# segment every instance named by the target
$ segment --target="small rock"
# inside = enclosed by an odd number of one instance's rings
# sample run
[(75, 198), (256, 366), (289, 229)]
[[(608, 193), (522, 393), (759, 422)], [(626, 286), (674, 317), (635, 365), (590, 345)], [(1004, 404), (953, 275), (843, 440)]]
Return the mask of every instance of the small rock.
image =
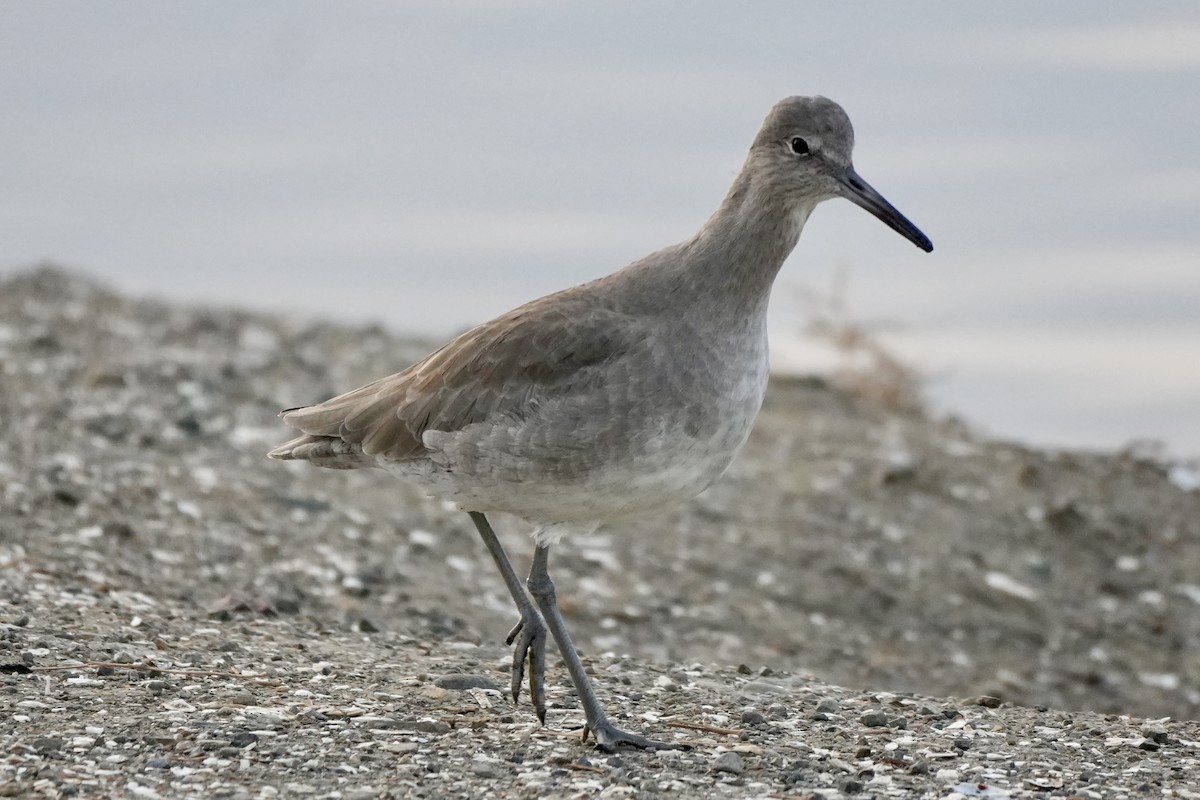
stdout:
[(1169, 739), (1169, 732), (1164, 728), (1147, 725), (1143, 727), (1142, 734), (1148, 739), (1160, 744), (1167, 744)]
[(62, 748), (64, 741), (62, 737), (48, 737), (39, 737), (32, 740), (30, 744), (36, 751), (40, 753), (56, 751)]
[(499, 691), (497, 686), (486, 676), (465, 674), (449, 674), (437, 678), (434, 682), (435, 686), (445, 689), (463, 691), (471, 689), (479, 689)]
[(873, 710), (865, 713), (860, 716), (859, 720), (862, 725), (869, 727), (887, 727), (887, 717), (885, 713), (879, 710)]
[(470, 768), (473, 774), (482, 778), (493, 778), (498, 776), (498, 771), (495, 765), (488, 762), (480, 761), (473, 761)]
[(964, 752), (972, 747), (972, 741), (965, 737), (959, 737), (954, 739), (953, 743), (953, 747)]
[(758, 725), (765, 722), (765, 718), (763, 714), (752, 708), (744, 709), (741, 715), (741, 722), (746, 725)]
[(302, 608), (299, 600), (294, 598), (275, 598), (270, 605), (273, 610), (279, 614), (298, 614)]
[(887, 465), (876, 472), (875, 477), (876, 482), (882, 486), (891, 486), (909, 482), (915, 479), (917, 475), (916, 465), (911, 460)]
[(824, 698), (816, 705), (816, 711), (824, 713), (837, 713), (840, 709), (840, 705), (837, 700), (830, 698)]
[(740, 756), (731, 751), (727, 751), (720, 754), (713, 760), (711, 769), (715, 772), (723, 772), (740, 775), (745, 771), (745, 766), (743, 761)]
[(354, 720), (357, 724), (367, 728), (376, 729), (388, 729), (401, 727), (401, 723), (394, 718), (386, 716), (368, 715), (364, 715)]
[(1087, 518), (1071, 500), (1057, 502), (1057, 504), (1046, 510), (1044, 518), (1049, 525), (1058, 531), (1064, 533), (1076, 533), (1087, 524)]
[(437, 720), (421, 720), (415, 724), (414, 729), (420, 732), (439, 734), (443, 734), (448, 733), (451, 729), (450, 725), (445, 722)]
[(755, 697), (768, 694), (786, 694), (787, 690), (782, 686), (767, 681), (751, 680), (739, 687), (738, 694), (743, 697)]
[(255, 734), (250, 732), (239, 732), (232, 737), (230, 741), (230, 745), (236, 748), (244, 748), (258, 741), (259, 737)]
[(1145, 738), (1138, 745), (1139, 748), (1145, 751), (1153, 752), (1159, 750), (1161, 746), (1159, 743), (1151, 739)]

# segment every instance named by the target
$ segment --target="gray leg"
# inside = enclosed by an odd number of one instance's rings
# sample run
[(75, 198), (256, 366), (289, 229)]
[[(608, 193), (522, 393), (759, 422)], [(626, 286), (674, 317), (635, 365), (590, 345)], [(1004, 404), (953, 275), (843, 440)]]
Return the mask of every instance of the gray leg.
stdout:
[(594, 734), (598, 746), (605, 751), (614, 752), (620, 743), (648, 749), (689, 749), (687, 745), (657, 741), (622, 730), (613, 725), (597, 698), (593, 687), (570, 637), (557, 605), (555, 587), (548, 574), (548, 546), (538, 546), (535, 551), (527, 585), (542, 614), (543, 618), (558, 646), (584, 710), (586, 722), (584, 736), (589, 731)]
[(482, 513), (468, 512), (471, 517), (503, 578), (520, 613), (520, 620), (507, 636), (506, 642), (514, 647), (511, 674), (511, 690), (514, 703), (518, 703), (527, 657), (528, 661), (528, 676), (531, 699), (540, 722), (544, 725), (546, 711), (544, 685), (546, 626), (530, 599), (488, 521)]

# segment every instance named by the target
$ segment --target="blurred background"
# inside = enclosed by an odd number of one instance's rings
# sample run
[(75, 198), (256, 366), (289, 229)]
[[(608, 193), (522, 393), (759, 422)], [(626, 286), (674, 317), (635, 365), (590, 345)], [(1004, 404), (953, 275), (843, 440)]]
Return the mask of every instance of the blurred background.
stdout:
[(1193, 2), (968, 4), (920, 0), (899, 4), (545, 2), (19, 2), (0, 3), (0, 270), (7, 274), (50, 260), (134, 293), (387, 325), (394, 330), (441, 338), (539, 295), (595, 277), (692, 233), (718, 204), (767, 108), (789, 94), (825, 94), (844, 105), (856, 126), (858, 171), (931, 236), (937, 249), (927, 256), (850, 203), (828, 202), (816, 212), (777, 286), (772, 312), (775, 367), (793, 372), (829, 367), (832, 355), (805, 334), (813, 295), (844, 304), (847, 316), (880, 331), (887, 345), (928, 376), (927, 391), (936, 409), (960, 414), (987, 432), (1044, 445), (1108, 447), (1157, 438), (1176, 456), (1200, 456), (1200, 6)]

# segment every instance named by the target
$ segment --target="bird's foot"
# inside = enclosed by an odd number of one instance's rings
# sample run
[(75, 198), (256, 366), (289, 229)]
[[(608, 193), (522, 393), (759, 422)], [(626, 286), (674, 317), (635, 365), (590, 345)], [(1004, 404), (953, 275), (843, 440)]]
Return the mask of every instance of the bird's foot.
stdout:
[(535, 610), (530, 615), (523, 615), (507, 636), (506, 643), (513, 646), (513, 652), (511, 674), (511, 690), (514, 704), (519, 702), (521, 687), (528, 663), (528, 678), (531, 701), (539, 721), (544, 725), (546, 712), (544, 683), (545, 669), (545, 645), (547, 637), (547, 627)]
[(583, 741), (587, 740), (589, 732), (595, 737), (597, 748), (610, 753), (616, 752), (620, 744), (647, 750), (691, 750), (692, 746), (682, 743), (671, 743), (652, 739), (618, 728), (606, 718), (593, 725), (585, 725), (583, 732)]

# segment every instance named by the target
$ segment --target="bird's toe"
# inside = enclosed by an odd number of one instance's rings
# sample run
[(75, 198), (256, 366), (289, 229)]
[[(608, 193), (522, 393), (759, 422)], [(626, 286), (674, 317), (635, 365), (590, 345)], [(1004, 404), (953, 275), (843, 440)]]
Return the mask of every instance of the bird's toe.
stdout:
[(546, 708), (544, 684), (545, 670), (545, 647), (547, 632), (545, 624), (538, 615), (521, 618), (508, 635), (505, 642), (513, 646), (511, 677), (511, 688), (514, 704), (519, 702), (521, 687), (527, 672), (530, 692), (530, 698), (539, 721), (545, 723)]
[(595, 737), (597, 747), (606, 752), (616, 752), (621, 745), (650, 750), (691, 750), (692, 746), (681, 742), (667, 742), (653, 739), (618, 728), (605, 718), (598, 723), (584, 728), (584, 736), (585, 740), (589, 730)]

